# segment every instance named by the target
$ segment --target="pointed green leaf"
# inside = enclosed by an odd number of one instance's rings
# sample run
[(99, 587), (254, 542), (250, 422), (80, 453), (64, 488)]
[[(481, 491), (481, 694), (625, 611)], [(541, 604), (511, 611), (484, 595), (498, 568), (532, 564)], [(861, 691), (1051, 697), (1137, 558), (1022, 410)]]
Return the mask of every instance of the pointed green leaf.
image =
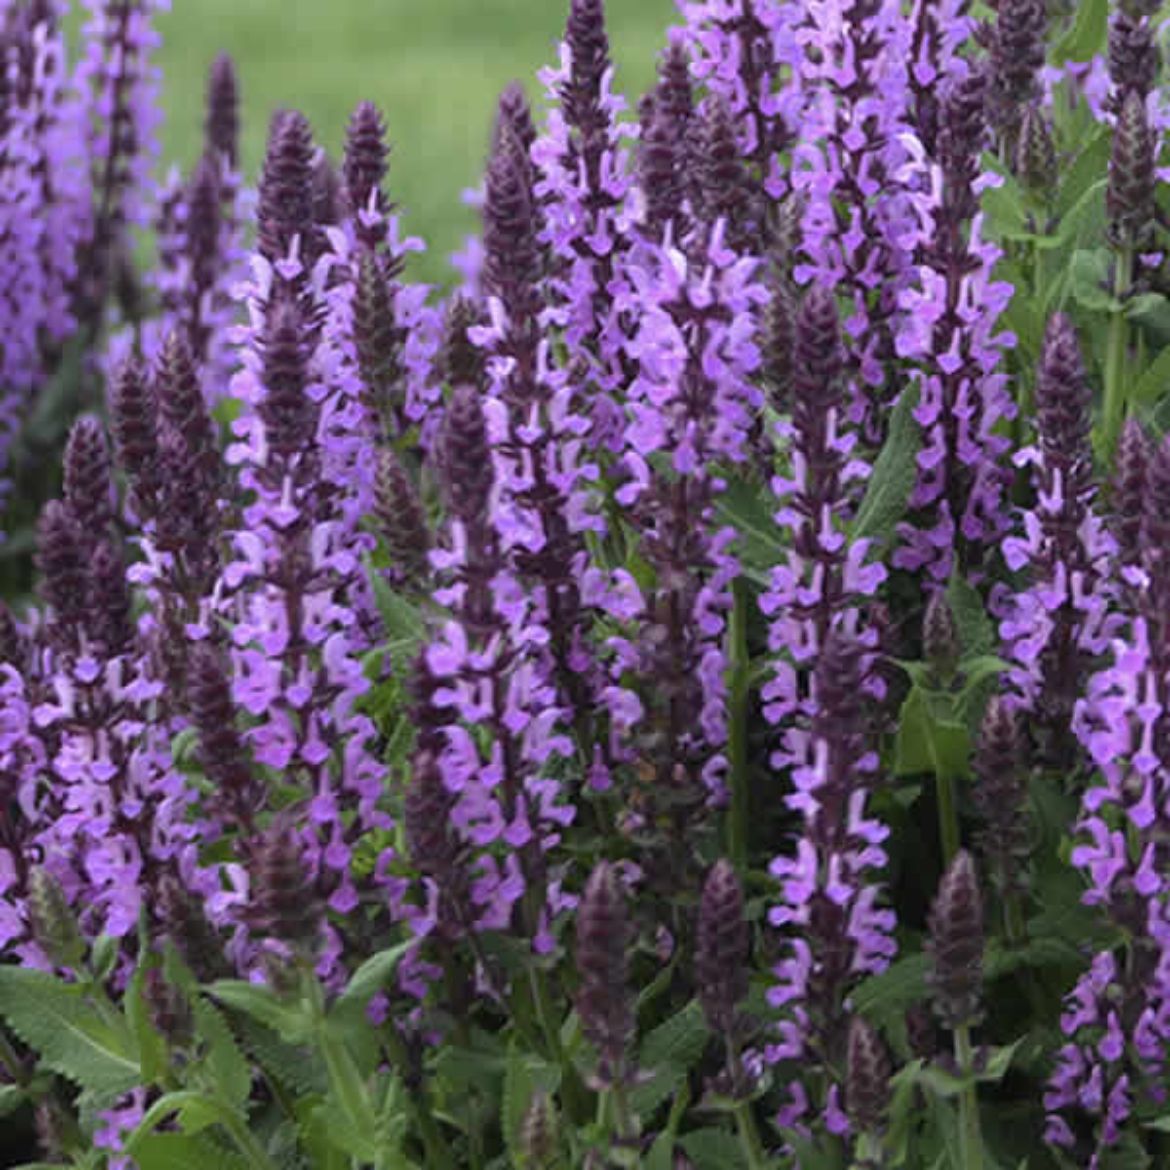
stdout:
[(123, 1021), (114, 1022), (106, 1018), (94, 1004), (85, 999), (83, 990), (42, 972), (12, 967), (0, 967), (0, 1016), (7, 1020), (13, 1031), (38, 1054), (44, 1065), (84, 1088), (114, 1094), (123, 1093), (141, 1082), (140, 1064), (134, 1041)]
[(301, 1005), (284, 1002), (272, 988), (239, 980), (225, 980), (214, 981), (207, 989), (212, 996), (227, 1007), (242, 1012), (275, 1031), (286, 1040), (295, 1043), (308, 1037), (312, 1030), (312, 1025)]
[(921, 445), (921, 429), (912, 415), (919, 398), (918, 385), (912, 382), (904, 388), (892, 412), (886, 440), (872, 470), (865, 495), (852, 525), (852, 538), (882, 543), (893, 537), (897, 523), (904, 517), (909, 498), (917, 479), (917, 459)]

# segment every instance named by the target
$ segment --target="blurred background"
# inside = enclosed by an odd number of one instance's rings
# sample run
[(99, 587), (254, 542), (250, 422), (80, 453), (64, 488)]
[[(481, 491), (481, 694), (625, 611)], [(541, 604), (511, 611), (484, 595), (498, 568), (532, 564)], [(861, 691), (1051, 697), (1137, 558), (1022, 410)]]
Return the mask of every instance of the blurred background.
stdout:
[[(360, 99), (373, 99), (385, 115), (392, 145), (390, 191), (400, 206), (405, 232), (425, 237), (429, 254), (411, 262), (415, 277), (440, 283), (452, 277), (446, 259), (476, 227), (474, 214), (461, 203), (461, 191), (478, 183), (484, 160), (495, 97), (509, 80), (520, 79), (535, 105), (543, 100), (536, 70), (555, 61), (569, 0), (173, 0), (172, 10), (157, 19), (164, 42), (159, 58), (165, 74), (163, 160), (189, 167), (199, 151), (202, 97), (207, 67), (220, 49), (233, 53), (239, 69), (243, 102), (243, 153), (246, 175), (253, 182), (262, 156), (269, 117), (276, 107), (295, 105), (308, 114), (321, 144), (338, 158), (349, 113)], [(609, 0), (607, 11), (618, 88), (636, 109), (637, 96), (650, 84), (668, 25), (676, 20), (675, 0)]]

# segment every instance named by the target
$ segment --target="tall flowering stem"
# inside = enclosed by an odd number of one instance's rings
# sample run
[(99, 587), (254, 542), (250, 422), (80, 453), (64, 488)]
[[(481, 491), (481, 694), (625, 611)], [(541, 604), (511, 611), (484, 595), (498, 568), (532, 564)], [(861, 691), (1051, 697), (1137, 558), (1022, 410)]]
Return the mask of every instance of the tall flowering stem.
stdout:
[[(549, 635), (538, 619), (532, 600), (511, 573), (499, 533), (500, 488), (492, 464), (484, 408), (474, 387), (458, 387), (447, 411), (440, 444), (440, 469), (449, 518), (442, 545), (430, 554), (442, 585), (434, 597), (452, 613), (425, 651), (427, 683), (422, 712), (446, 790), (455, 798), (448, 819), (468, 851), (473, 930), (518, 930), (541, 953), (552, 948), (551, 919), (567, 905), (557, 870), (550, 870), (545, 858), (575, 814), (562, 800), (560, 784), (549, 775), (557, 759), (571, 754), (571, 743), (561, 731), (561, 716), (543, 652)], [(491, 731), (486, 741), (473, 733), (479, 727)]]
[[(640, 551), (654, 571), (654, 585), (635, 600), (628, 615), (640, 625), (629, 637), (613, 638), (615, 685), (605, 692), (623, 756), (642, 755), (642, 770), (651, 781), (644, 794), (647, 817), (662, 816), (674, 845), (661, 858), (669, 867), (684, 863), (691, 849), (680, 849), (695, 811), (705, 803), (720, 805), (726, 800), (728, 726), (725, 635), (739, 565), (732, 551), (736, 531), (715, 519), (715, 503), (724, 486), (720, 468), (746, 461), (748, 432), (762, 396), (751, 380), (761, 358), (755, 341), (759, 309), (767, 295), (756, 279), (756, 262), (726, 247), (722, 220), (698, 224), (679, 248), (668, 233), (661, 245), (644, 241), (628, 267), (628, 308), (639, 325), (628, 347), (639, 373), (629, 389), (630, 414), (624, 437), (623, 482), (615, 497), (641, 529)], [(619, 681), (629, 671), (631, 687)]]
[(1165, 550), (1167, 508), (1170, 504), (1170, 444), (1164, 441), (1150, 460), (1146, 480), (1142, 558), (1136, 588), (1136, 613), (1126, 633), (1113, 639), (1110, 656), (1088, 683), (1086, 694), (1077, 705), (1074, 729), (1101, 776), (1083, 795), (1073, 862), (1088, 878), (1085, 904), (1100, 907), (1118, 933), (1117, 945), (1099, 952), (1069, 998), (1061, 1023), (1066, 1038), (1044, 1102), (1049, 1112), (1048, 1140), (1058, 1146), (1098, 1160), (1122, 1138), (1142, 1104), (1164, 1100), (1170, 1004), (1165, 975), (1170, 956), (1170, 890), (1165, 877), (1170, 739), (1167, 644), (1170, 621), (1170, 569)]
[(785, 802), (800, 815), (803, 829), (794, 856), (776, 857), (770, 869), (780, 885), (780, 899), (768, 916), (771, 924), (794, 931), (786, 940), (786, 955), (775, 969), (777, 982), (769, 991), (769, 1002), (784, 1013), (776, 1039), (767, 1052), (769, 1061), (816, 1066), (824, 1098), (810, 1103), (803, 1078), (792, 1080), (777, 1123), (786, 1128), (807, 1128), (818, 1111), (828, 1132), (843, 1135), (850, 1128), (834, 1071), (844, 1067), (850, 1023), (848, 993), (857, 977), (884, 971), (895, 952), (893, 911), (880, 908), (880, 874), (888, 859), (883, 845), (889, 830), (866, 811), (879, 764), (867, 728), (865, 685), (869, 654), (849, 633), (833, 630), (820, 651), (812, 684), (817, 709), (803, 734), (805, 759), (792, 770), (793, 791)]
[(1107, 650), (1117, 625), (1111, 615), (1111, 566), (1118, 547), (1094, 509), (1096, 494), (1091, 443), (1091, 395), (1073, 325), (1061, 314), (1049, 322), (1035, 386), (1037, 445), (1016, 454), (1016, 465), (1032, 464), (1037, 506), (1023, 516), (1025, 535), (1004, 540), (1004, 556), (1010, 570), (1030, 570), (1030, 585), (1015, 594), (1000, 630), (1015, 666), (1008, 676), (1042, 743), (1042, 759), (1067, 775), (1079, 755), (1070, 725), (1075, 704), (1097, 659)]
[(1011, 286), (991, 276), (1000, 250), (983, 239), (978, 197), (982, 182), (978, 163), (985, 136), (985, 81), (973, 72), (947, 86), (939, 115), (936, 156), (931, 165), (931, 194), (920, 199), (919, 208), (928, 223), (913, 284), (901, 295), (902, 326), (897, 339), (897, 354), (913, 362), (918, 401), (913, 414), (923, 431), (923, 447), (918, 456), (918, 481), (909, 499), (914, 519), (900, 526), (902, 542), (893, 557), (894, 567), (922, 573), (935, 585), (947, 580), (956, 564), (966, 570), (978, 570), (1007, 528), (1005, 489), (1010, 475), (1002, 462), (1009, 440), (996, 432), (997, 424), (1015, 414), (1001, 358), (1015, 337), (996, 330), (996, 321), (1012, 294)]
[(850, 303), (845, 328), (850, 380), (849, 414), (869, 446), (881, 446), (888, 409), (898, 387), (890, 378), (900, 296), (909, 284), (920, 228), (911, 193), (920, 171), (905, 143), (909, 135), (907, 54), (911, 28), (896, 0), (855, 0), (842, 6), (813, 6), (796, 34), (804, 54), (798, 77), (804, 103), (793, 161), (793, 187), (803, 200), (802, 258), (795, 265), (794, 278), (801, 284), (813, 280), (844, 294)]

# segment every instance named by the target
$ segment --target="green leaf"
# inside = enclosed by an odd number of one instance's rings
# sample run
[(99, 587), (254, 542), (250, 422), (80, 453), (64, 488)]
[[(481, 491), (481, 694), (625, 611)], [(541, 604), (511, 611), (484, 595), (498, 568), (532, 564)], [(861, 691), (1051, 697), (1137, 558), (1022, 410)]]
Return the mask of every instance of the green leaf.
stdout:
[(917, 458), (921, 444), (921, 430), (913, 416), (919, 397), (917, 384), (911, 383), (904, 388), (892, 412), (886, 440), (872, 470), (865, 494), (852, 526), (852, 538), (882, 543), (891, 538), (898, 522), (904, 515), (909, 497), (917, 479)]
[(22, 1086), (12, 1084), (8, 1085), (0, 1085), (0, 1118), (10, 1115), (22, 1106), (27, 1101), (27, 1096)]
[(307, 1039), (312, 1031), (312, 1024), (301, 1005), (284, 1002), (273, 989), (241, 980), (218, 980), (207, 988), (209, 994), (231, 1009), (244, 1013), (274, 1031), (286, 1040), (294, 1043)]
[(365, 562), (367, 573), (373, 589), (375, 602), (386, 629), (387, 637), (385, 647), (390, 653), (392, 666), (397, 670), (413, 661), (426, 634), (426, 626), (418, 607), (390, 586), (383, 575), (375, 568), (367, 557)]
[(651, 1078), (636, 1085), (630, 1092), (630, 1106), (643, 1119), (649, 1117), (667, 1097), (676, 1092), (686, 1079), (689, 1072), (701, 1059), (709, 1040), (709, 1034), (699, 1003), (693, 1000), (649, 1033), (641, 1046), (638, 1065), (649, 1074)]
[(1107, 170), (1112, 148), (1112, 133), (1108, 127), (1100, 125), (1094, 129), (1072, 163), (1063, 174), (1058, 188), (1054, 210), (1060, 221), (1059, 235), (1063, 239), (1072, 239), (1089, 204), (1095, 199), (1099, 199), (1103, 216)]
[(726, 1130), (714, 1128), (703, 1128), (681, 1136), (678, 1141), (698, 1170), (745, 1170), (747, 1164), (739, 1140)]
[(193, 1001), (198, 1034), (207, 1043), (205, 1066), (212, 1076), (217, 1088), (227, 1102), (237, 1109), (242, 1109), (250, 1096), (252, 1085), (252, 1071), (219, 1010), (207, 1000), (198, 998)]
[(962, 660), (992, 654), (996, 644), (995, 630), (987, 614), (982, 597), (977, 589), (956, 573), (947, 585), (947, 600), (954, 616), (959, 636)]
[(1079, 249), (1074, 253), (1069, 271), (1071, 296), (1083, 307), (1092, 312), (1112, 313), (1121, 311), (1122, 305), (1113, 294), (1109, 285), (1110, 277), (1110, 254), (1105, 248)]
[(313, 1113), (313, 1121), (323, 1139), (339, 1150), (365, 1163), (374, 1163), (378, 1152), (374, 1127), (356, 1125), (346, 1108), (337, 1100), (331, 1099), (317, 1106)]
[(391, 948), (376, 954), (361, 964), (355, 972), (338, 1000), (334, 1010), (359, 1008), (363, 1012), (374, 995), (387, 986), (401, 960), (417, 943), (418, 939), (412, 938)]
[(167, 1044), (151, 1023), (143, 991), (147, 965), (138, 963), (127, 989), (124, 1001), (124, 1010), (128, 1024), (137, 1042), (142, 1084), (147, 1085), (155, 1084), (164, 1075), (167, 1065)]
[(1162, 399), (1170, 388), (1170, 346), (1166, 346), (1133, 385), (1132, 392), (1132, 401), (1137, 404), (1152, 402)]
[(183, 1132), (192, 1135), (223, 1121), (226, 1105), (209, 1097), (202, 1092), (191, 1090), (182, 1090), (166, 1094), (150, 1107), (125, 1143), (126, 1152), (131, 1155), (167, 1120), (174, 1118)]
[(153, 1134), (143, 1139), (135, 1148), (134, 1161), (139, 1170), (194, 1170), (198, 1167), (213, 1167), (217, 1170), (242, 1170), (247, 1165), (242, 1159), (201, 1135), (169, 1134)]
[(69, 985), (43, 972), (12, 967), (0, 967), (0, 1013), (19, 1037), (40, 1056), (42, 1064), (84, 1088), (116, 1095), (127, 1091), (141, 1082), (140, 1064), (134, 1041), (123, 1021), (109, 1021), (77, 985)]
[(1052, 57), (1053, 64), (1061, 65), (1069, 61), (1088, 61), (1105, 50), (1106, 45), (1109, 9), (1108, 0), (1078, 0), (1075, 10), (1076, 19), (1066, 33), (1054, 46)]
[(1009, 1071), (1010, 1067), (1026, 1037), (1021, 1037), (1009, 1045), (997, 1046), (991, 1049), (985, 1066), (977, 1071), (975, 1078), (978, 1083), (999, 1083)]
[[(901, 707), (895, 747), (894, 773), (898, 776), (910, 776), (924, 773), (963, 776), (968, 772), (971, 746), (969, 730), (965, 723), (953, 720), (948, 711), (939, 712), (934, 697), (920, 686), (913, 685)], [(946, 707), (952, 703), (948, 695)]]
[(716, 510), (720, 520), (734, 527), (739, 534), (738, 551), (744, 566), (758, 570), (768, 570), (783, 560), (787, 552), (782, 536), (784, 530), (774, 521), (772, 493), (757, 485), (734, 476), (728, 476), (726, 489), (717, 497)]
[(906, 1009), (926, 998), (926, 977), (930, 960), (926, 954), (917, 953), (895, 961), (885, 972), (867, 979), (859, 985), (851, 997), (854, 1008), (859, 1014), (876, 1018), (902, 1014)]

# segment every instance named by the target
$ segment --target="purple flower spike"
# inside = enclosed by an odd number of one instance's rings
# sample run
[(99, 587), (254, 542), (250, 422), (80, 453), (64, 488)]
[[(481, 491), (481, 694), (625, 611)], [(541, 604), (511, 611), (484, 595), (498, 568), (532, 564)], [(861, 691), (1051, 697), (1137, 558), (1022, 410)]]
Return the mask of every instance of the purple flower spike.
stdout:
[(235, 170), (238, 165), (239, 143), (239, 88), (234, 60), (229, 54), (221, 53), (214, 61), (209, 72), (207, 87), (205, 129), (205, 142), (208, 149), (225, 162), (228, 168)]
[(1117, 625), (1110, 613), (1112, 595), (1110, 572), (1116, 545), (1093, 510), (1096, 496), (1090, 439), (1091, 397), (1075, 332), (1069, 319), (1058, 313), (1049, 323), (1035, 385), (1038, 447), (1023, 453), (1016, 462), (1032, 462), (1037, 504), (1024, 518), (1024, 536), (1005, 539), (1003, 553), (1010, 569), (1030, 568), (1031, 583), (1016, 595), (1000, 627), (1011, 660), (1018, 664), (1008, 675), (1024, 706), (1032, 713), (1043, 756), (1053, 767), (1074, 768), (1078, 753), (1070, 729), (1073, 709), (1096, 660), (1107, 648)]
[(258, 229), (258, 251), (272, 264), (285, 258), (294, 240), (299, 238), (303, 255), (309, 252), (315, 220), (313, 202), (314, 147), (311, 126), (300, 112), (287, 110), (276, 113), (272, 120), (263, 171), (259, 186), (257, 215)]
[(720, 860), (712, 868), (704, 885), (700, 902), (696, 943), (695, 971), (698, 996), (710, 1029), (718, 1035), (731, 1036), (736, 1022), (736, 1010), (748, 991), (748, 926), (744, 915), (743, 892), (733, 866), (727, 860)]

